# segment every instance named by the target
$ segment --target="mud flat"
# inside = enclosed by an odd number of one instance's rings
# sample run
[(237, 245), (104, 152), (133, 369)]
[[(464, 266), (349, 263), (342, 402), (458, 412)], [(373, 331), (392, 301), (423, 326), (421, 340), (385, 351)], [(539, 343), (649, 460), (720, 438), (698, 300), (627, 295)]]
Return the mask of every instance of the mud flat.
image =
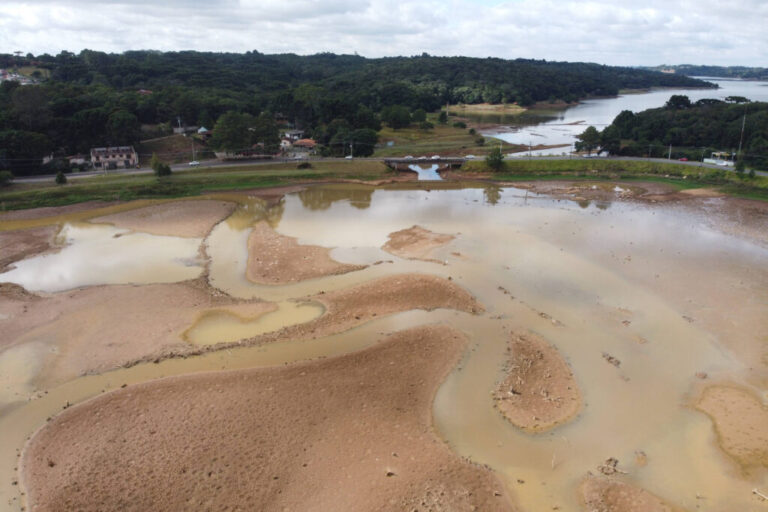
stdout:
[(5, 317), (0, 320), (0, 329), (3, 333), (0, 350), (28, 343), (44, 343), (53, 349), (45, 364), (39, 379), (47, 383), (59, 382), (87, 373), (101, 372), (115, 368), (127, 361), (136, 359), (169, 347), (187, 346), (182, 337), (183, 333), (203, 312), (215, 309), (252, 317), (274, 310), (275, 304), (258, 301), (239, 301), (220, 294), (212, 294), (203, 279), (176, 284), (97, 286), (49, 295), (39, 296), (24, 292), (22, 288), (11, 284), (0, 284), (0, 311)]
[(190, 200), (168, 202), (94, 218), (91, 222), (112, 224), (116, 227), (158, 235), (201, 238), (207, 235), (215, 224), (232, 213), (237, 205), (228, 202), (212, 200)]
[(24, 229), (9, 231), (0, 231), (0, 248), (3, 250), (0, 253), (0, 273), (5, 272), (15, 262), (30, 256), (45, 252), (53, 248), (55, 235), (58, 231), (58, 226), (46, 226), (34, 228)]
[(254, 227), (248, 239), (248, 259), (246, 275), (250, 281), (260, 284), (282, 284), (296, 282), (319, 277), (342, 274), (365, 268), (365, 265), (356, 265), (340, 263), (330, 257), (330, 249), (311, 245), (300, 245), (295, 238), (284, 236), (274, 231), (267, 222), (259, 222)]
[(706, 388), (699, 399), (696, 408), (708, 415), (713, 422), (719, 445), (723, 450), (743, 467), (768, 466), (768, 407), (762, 404), (760, 400), (749, 391), (734, 386), (717, 385)]
[(396, 256), (407, 259), (415, 259), (427, 261), (436, 261), (433, 256), (434, 251), (456, 238), (452, 235), (435, 233), (416, 225), (410, 228), (391, 233), (388, 241), (383, 245), (382, 249)]
[(684, 510), (667, 503), (660, 498), (643, 489), (612, 478), (606, 478), (590, 476), (586, 478), (579, 488), (583, 502), (589, 512), (684, 512)]
[(507, 376), (500, 382), (493, 395), (496, 406), (505, 418), (521, 429), (534, 432), (548, 430), (571, 419), (580, 410), (582, 401), (580, 391), (570, 368), (556, 349), (543, 339), (533, 334), (513, 334), (507, 348), (509, 359), (506, 365)]
[(431, 404), (438, 386), (462, 354), (467, 341), (459, 332), (444, 326), (426, 326), (396, 333), (364, 351), (334, 358), (284, 367), (197, 374), (167, 378), (118, 390), (67, 409), (38, 431), (25, 448), (20, 470), (31, 510), (181, 510), (185, 509), (298, 510), (512, 510), (504, 485), (489, 471), (460, 459), (433, 433)]

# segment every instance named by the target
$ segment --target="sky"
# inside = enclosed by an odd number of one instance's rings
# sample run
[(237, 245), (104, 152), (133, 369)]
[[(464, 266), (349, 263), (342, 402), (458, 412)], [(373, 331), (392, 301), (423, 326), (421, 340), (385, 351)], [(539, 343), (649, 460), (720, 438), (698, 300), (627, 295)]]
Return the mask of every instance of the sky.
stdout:
[(142, 49), (245, 52), (314, 54), (319, 52), (354, 53), (369, 57), (428, 54), (595, 62), (612, 65), (710, 64), (768, 67), (768, 0), (648, 0), (635, 2), (622, 0), (233, 0), (4, 0), (0, 1), (0, 53), (56, 54), (63, 50), (78, 52), (83, 49), (113, 52)]

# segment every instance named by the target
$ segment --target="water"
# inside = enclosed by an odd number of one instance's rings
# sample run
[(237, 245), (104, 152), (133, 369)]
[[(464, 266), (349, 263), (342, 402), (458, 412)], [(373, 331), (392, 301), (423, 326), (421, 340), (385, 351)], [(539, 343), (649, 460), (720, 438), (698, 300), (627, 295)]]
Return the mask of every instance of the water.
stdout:
[[(562, 147), (530, 151), (531, 155), (557, 155), (570, 152), (575, 141), (575, 136), (581, 133), (590, 125), (600, 130), (611, 124), (617, 115), (625, 109), (636, 113), (648, 109), (662, 107), (672, 95), (687, 95), (693, 102), (705, 98), (723, 99), (728, 96), (743, 96), (755, 101), (768, 101), (768, 82), (710, 79), (706, 80), (718, 84), (720, 89), (666, 89), (637, 94), (626, 94), (613, 98), (584, 100), (579, 104), (557, 113), (553, 119), (550, 111), (542, 116), (539, 124), (531, 125), (531, 117), (526, 118), (521, 125), (509, 125), (512, 131), (496, 132), (483, 133), (513, 144), (537, 146), (537, 145), (561, 145)], [(520, 152), (519, 156), (527, 156), (529, 152)]]
[(426, 170), (423, 165), (414, 164), (407, 167), (418, 174), (418, 179), (421, 181), (441, 181), (442, 177), (438, 174), (439, 165), (435, 164), (430, 165)]
[[(67, 401), (75, 403), (127, 383), (198, 371), (268, 366), (346, 353), (375, 343), (380, 334), (427, 323), (445, 323), (463, 331), (471, 341), (465, 357), (437, 392), (433, 413), (436, 430), (456, 453), (493, 468), (503, 478), (524, 510), (580, 511), (575, 490), (581, 478), (610, 456), (618, 458), (628, 480), (693, 511), (700, 504), (695, 494), (707, 495), (706, 510), (756, 510), (750, 489), (768, 487), (768, 475), (764, 469), (745, 475), (718, 450), (710, 419), (688, 407), (701, 384), (695, 372), (707, 371), (711, 382), (733, 381), (764, 395), (768, 382), (763, 366), (751, 372), (759, 358), (747, 347), (760, 347), (768, 325), (763, 306), (768, 302), (768, 248), (754, 239), (726, 234), (718, 226), (718, 213), (673, 204), (648, 206), (618, 199), (624, 188), (607, 183), (602, 201), (578, 203), (507, 187), (433, 183), (428, 188), (417, 183), (380, 188), (346, 185), (317, 186), (273, 202), (233, 193), (240, 207), (204, 240), (212, 285), (234, 297), (258, 298), (277, 303), (277, 311), (251, 320), (211, 309), (187, 329), (186, 342), (212, 345), (316, 318), (322, 309), (290, 300), (357, 285), (378, 277), (405, 272), (420, 272), (451, 278), (485, 305), (487, 312), (476, 316), (450, 311), (413, 311), (378, 319), (346, 333), (300, 342), (291, 341), (133, 367), (64, 383), (30, 402), (18, 402), (0, 417), (0, 494), (5, 498), (19, 491), (9, 486), (15, 451), (32, 431)], [(502, 374), (506, 344), (511, 332), (533, 331), (554, 345), (572, 367), (586, 404), (577, 419), (544, 435), (523, 434), (493, 410), (490, 392)], [(339, 261), (372, 265), (365, 270), (280, 286), (253, 285), (244, 277), (248, 235), (254, 223), (263, 220), (300, 243), (334, 247), (332, 254)], [(380, 250), (389, 233), (415, 225), (457, 237), (434, 255), (442, 264), (400, 259)], [(39, 368), (38, 358), (56, 356), (32, 346), (0, 353), (0, 368)], [(104, 233), (92, 247), (89, 237), (70, 236), (70, 248), (89, 261), (103, 246), (124, 239), (141, 248), (145, 241), (127, 234), (114, 239)], [(6, 391), (22, 396), (36, 385), (25, 370), (0, 380)], [(165, 260), (184, 260), (190, 249), (171, 242)], [(78, 266), (72, 258), (49, 261), (59, 274)], [(636, 450), (647, 453), (649, 464), (640, 468), (632, 463)], [(622, 361), (619, 369), (602, 360), (605, 351)]]

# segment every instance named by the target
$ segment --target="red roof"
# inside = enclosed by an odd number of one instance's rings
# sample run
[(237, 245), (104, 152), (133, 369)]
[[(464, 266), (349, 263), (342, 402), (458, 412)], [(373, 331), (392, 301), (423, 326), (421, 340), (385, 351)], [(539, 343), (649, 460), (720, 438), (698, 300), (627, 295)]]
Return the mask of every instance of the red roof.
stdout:
[(315, 140), (311, 139), (300, 139), (293, 143), (294, 146), (306, 147), (310, 148), (314, 148), (317, 144)]

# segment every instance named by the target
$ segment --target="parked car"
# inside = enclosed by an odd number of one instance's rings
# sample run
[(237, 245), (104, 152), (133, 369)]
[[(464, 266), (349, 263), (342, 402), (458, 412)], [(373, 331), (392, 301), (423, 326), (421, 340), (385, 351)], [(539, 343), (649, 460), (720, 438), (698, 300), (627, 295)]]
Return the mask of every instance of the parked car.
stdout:
[(345, 159), (353, 159), (353, 156), (352, 155), (349, 155), (345, 156)]
[(406, 159), (413, 159), (414, 157), (410, 155), (407, 155), (403, 158)]
[(687, 162), (688, 160), (688, 158), (684, 157), (680, 158), (678, 160), (683, 162)]
[(434, 155), (430, 158), (433, 160), (439, 160), (441, 157), (438, 155)]
[(195, 160), (196, 161), (191, 161), (187, 164), (192, 167), (201, 165), (200, 164), (200, 162)]
[(471, 160), (476, 158), (476, 156), (471, 154), (465, 156), (465, 159)]

